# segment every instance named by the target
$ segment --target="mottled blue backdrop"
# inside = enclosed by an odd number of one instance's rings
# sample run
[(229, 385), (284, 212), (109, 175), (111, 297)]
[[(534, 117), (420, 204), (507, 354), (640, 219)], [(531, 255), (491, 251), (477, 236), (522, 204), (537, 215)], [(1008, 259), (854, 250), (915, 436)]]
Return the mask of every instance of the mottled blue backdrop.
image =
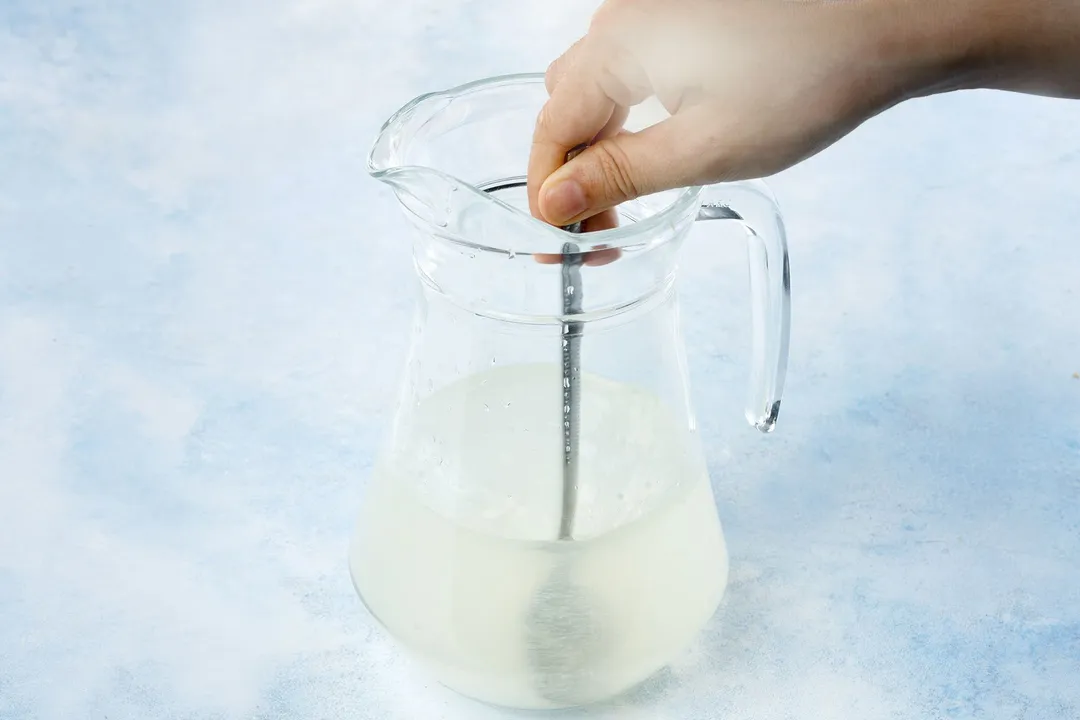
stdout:
[[(161, 1), (0, 0), (0, 719), (9, 720), (172, 719), (485, 720), (512, 716), (460, 700), (419, 676), (361, 610), (347, 576), (345, 554), (361, 488), (390, 412), (409, 310), (411, 266), (392, 196), (363, 175), (364, 153), (383, 119), (415, 94), (494, 74), (539, 70), (583, 30), (595, 1), (309, 0)], [(723, 611), (692, 652), (643, 690), (608, 707), (565, 716), (665, 720), (867, 720), (945, 718), (1076, 720), (1080, 710), (1080, 104), (991, 93), (967, 93), (911, 103), (867, 124), (833, 149), (772, 180), (791, 227), (795, 330), (785, 409), (775, 435), (759, 436), (741, 421), (748, 318), (743, 248), (697, 238), (684, 277), (686, 331), (696, 399), (732, 555), (732, 584)]]

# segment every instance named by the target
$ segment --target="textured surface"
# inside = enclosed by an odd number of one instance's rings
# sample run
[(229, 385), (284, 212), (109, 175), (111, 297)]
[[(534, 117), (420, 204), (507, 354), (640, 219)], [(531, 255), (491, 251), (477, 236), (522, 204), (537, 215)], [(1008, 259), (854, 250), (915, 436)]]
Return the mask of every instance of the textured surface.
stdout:
[[(485, 719), (509, 715), (469, 704), (423, 681), (363, 614), (346, 577), (345, 550), (361, 488), (391, 405), (409, 305), (410, 264), (390, 195), (363, 176), (363, 154), (383, 118), (414, 94), (489, 75), (539, 69), (583, 27), (591, 3), (559, 1), (311, 0), (80, 3), (75, 0), (4, 0), (0, 5), (0, 719), (98, 718)], [(588, 717), (681, 720), (724, 718), (980, 718), (1064, 720), (1080, 714), (1080, 363), (1080, 105), (983, 92), (913, 103), (873, 121), (834, 149), (773, 180), (790, 222), (795, 300), (793, 353), (784, 411), (774, 436), (759, 437), (741, 421), (747, 309), (742, 249), (693, 242), (684, 285), (686, 333), (698, 407), (732, 555), (733, 581), (722, 614), (694, 651), (643, 691)]]

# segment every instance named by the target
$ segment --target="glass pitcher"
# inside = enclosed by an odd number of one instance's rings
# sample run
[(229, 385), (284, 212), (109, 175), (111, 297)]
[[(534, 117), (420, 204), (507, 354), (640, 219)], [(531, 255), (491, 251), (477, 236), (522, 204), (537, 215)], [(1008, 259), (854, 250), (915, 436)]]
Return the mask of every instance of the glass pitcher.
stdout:
[[(713, 615), (725, 591), (729, 562), (692, 409), (675, 286), (679, 246), (697, 218), (741, 222), (749, 239), (754, 358), (746, 414), (750, 424), (768, 433), (776, 422), (786, 366), (789, 332), (789, 267), (780, 211), (763, 183), (753, 182), (659, 193), (622, 205), (616, 228), (574, 235), (529, 216), (524, 177), (534, 121), (547, 96), (542, 75), (517, 75), (484, 80), (413, 100), (385, 123), (368, 160), (371, 175), (392, 187), (411, 225), (418, 294), (407, 366), (393, 424), (366, 491), (350, 552), (350, 575), (365, 606), (393, 637), (444, 684), (465, 695), (496, 705), (526, 709), (571, 707), (601, 701), (633, 687), (675, 659)], [(581, 342), (577, 368), (576, 473), (571, 532), (563, 532), (567, 516), (564, 345), (569, 328)], [(565, 315), (565, 267), (573, 263), (580, 273), (573, 319)], [(605, 264), (576, 262), (602, 249), (619, 257)], [(544, 255), (562, 258), (560, 265), (536, 261)]]

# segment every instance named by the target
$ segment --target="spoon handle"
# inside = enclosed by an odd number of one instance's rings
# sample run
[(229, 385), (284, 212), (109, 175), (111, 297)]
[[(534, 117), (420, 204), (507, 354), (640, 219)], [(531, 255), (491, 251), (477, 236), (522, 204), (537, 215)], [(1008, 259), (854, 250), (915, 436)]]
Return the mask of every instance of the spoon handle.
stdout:
[[(581, 277), (582, 255), (576, 243), (566, 242), (562, 250), (562, 266), (561, 279), (563, 319), (562, 330), (563, 470), (562, 507), (559, 540), (571, 540), (577, 507), (581, 370), (580, 360), (581, 350), (580, 345), (585, 323), (572, 321), (571, 316), (581, 314), (583, 306), (583, 293)], [(582, 223), (578, 222), (562, 228), (568, 232), (578, 234), (582, 232)], [(584, 149), (583, 145), (568, 152), (567, 163)]]

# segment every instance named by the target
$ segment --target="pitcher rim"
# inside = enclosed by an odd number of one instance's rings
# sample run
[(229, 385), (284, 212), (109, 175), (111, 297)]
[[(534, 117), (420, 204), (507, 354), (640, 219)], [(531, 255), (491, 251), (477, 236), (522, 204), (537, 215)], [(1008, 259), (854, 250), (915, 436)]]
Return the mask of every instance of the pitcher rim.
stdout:
[[(381, 166), (376, 157), (388, 135), (395, 131), (422, 105), (443, 99), (453, 99), (500, 87), (513, 85), (544, 84), (546, 76), (542, 73), (516, 73), (478, 79), (446, 89), (422, 94), (405, 103), (383, 123), (367, 156), (367, 170), (372, 179), (383, 180), (408, 170), (432, 172), (442, 176), (529, 220), (552, 235), (553, 241), (563, 243), (569, 233), (534, 217), (528, 213), (480, 190), (473, 185), (437, 169), (419, 165), (399, 165)], [(666, 225), (671, 227), (696, 210), (703, 187), (695, 185), (681, 189), (673, 201), (661, 210), (639, 221), (609, 229), (574, 235), (578, 254), (602, 248), (609, 249), (626, 248), (637, 244), (638, 238)], [(460, 242), (472, 246), (476, 244), (461, 237)], [(503, 249), (475, 246), (479, 249), (498, 251)]]

